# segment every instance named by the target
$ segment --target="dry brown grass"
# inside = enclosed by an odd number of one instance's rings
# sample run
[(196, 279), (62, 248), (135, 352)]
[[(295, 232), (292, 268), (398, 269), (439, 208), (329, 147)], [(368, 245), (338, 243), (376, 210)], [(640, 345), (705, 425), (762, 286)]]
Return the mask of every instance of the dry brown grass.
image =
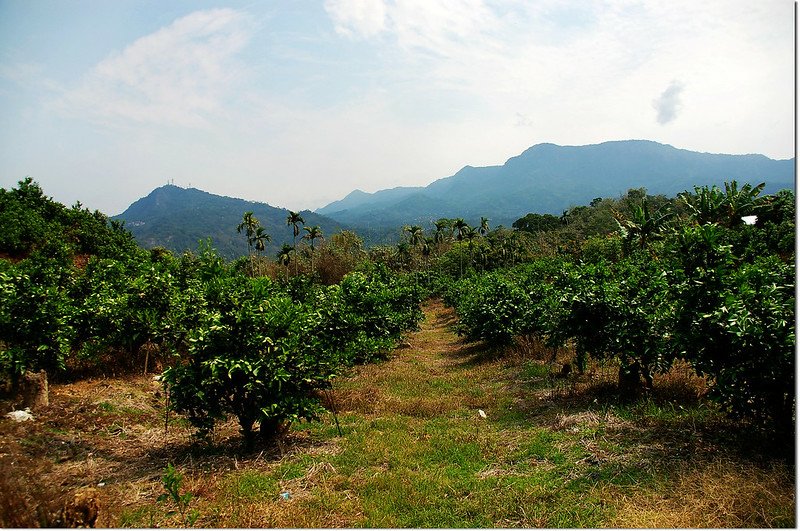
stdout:
[(629, 528), (711, 528), (731, 527), (738, 528), (795, 527), (793, 479), (784, 468), (765, 469), (749, 463), (720, 458), (701, 465), (693, 464), (691, 468), (680, 472), (674, 486), (665, 492), (654, 493), (650, 492), (616, 493), (613, 498), (619, 500), (616, 518), (611, 523), (612, 527)]

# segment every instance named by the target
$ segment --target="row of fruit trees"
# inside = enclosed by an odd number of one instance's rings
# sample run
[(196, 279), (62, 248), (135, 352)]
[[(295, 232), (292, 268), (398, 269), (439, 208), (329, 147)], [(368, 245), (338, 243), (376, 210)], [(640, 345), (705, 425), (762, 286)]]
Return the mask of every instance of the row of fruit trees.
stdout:
[[(709, 381), (710, 394), (731, 413), (767, 427), (791, 431), (794, 414), (795, 290), (794, 261), (794, 196), (790, 191), (761, 197), (762, 186), (699, 187), (655, 208), (646, 195), (628, 204), (628, 212), (614, 212), (617, 229), (576, 252), (525, 255), (512, 245), (533, 241), (516, 231), (485, 229), (472, 238), (432, 239), (430, 245), (400, 246), (407, 259), (368, 257), (335, 284), (323, 285), (311, 274), (268, 278), (224, 260), (208, 244), (183, 255), (141, 249), (123, 227), (77, 205), (69, 209), (45, 197), (38, 185), (26, 179), (16, 190), (0, 190), (0, 220), (6, 229), (0, 243), (16, 259), (0, 259), (0, 373), (11, 392), (25, 371), (45, 370), (53, 378), (75, 377), (81, 369), (126, 370), (161, 363), (172, 409), (186, 415), (201, 436), (209, 434), (218, 420), (236, 416), (246, 441), (253, 439), (256, 425), (263, 437), (271, 437), (288, 422), (316, 417), (323, 411), (320, 392), (348, 368), (386, 355), (406, 331), (415, 329), (422, 318), (420, 303), (424, 297), (439, 295), (457, 310), (461, 334), (495, 345), (509, 345), (523, 337), (536, 337), (551, 348), (570, 345), (579, 371), (591, 358), (619, 363), (620, 379), (652, 387), (654, 374), (668, 370), (676, 360), (685, 360)], [(743, 217), (757, 215), (755, 224), (744, 224)], [(562, 234), (571, 229), (565, 212)], [(422, 259), (414, 262), (412, 252), (418, 248)]]

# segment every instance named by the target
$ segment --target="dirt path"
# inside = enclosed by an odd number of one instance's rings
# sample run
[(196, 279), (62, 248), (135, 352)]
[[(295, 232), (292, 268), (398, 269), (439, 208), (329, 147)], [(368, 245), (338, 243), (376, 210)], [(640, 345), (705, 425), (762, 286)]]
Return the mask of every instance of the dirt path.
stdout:
[(419, 330), (410, 334), (406, 343), (396, 350), (388, 361), (358, 367), (352, 377), (338, 381), (335, 387), (337, 403), (340, 410), (373, 415), (399, 414), (420, 417), (440, 415), (462, 410), (492, 409), (497, 400), (497, 392), (502, 386), (500, 378), (507, 364), (498, 360), (482, 359), (483, 350), (481, 345), (466, 343), (452, 330), (456, 320), (454, 312), (440, 301), (435, 300), (425, 303), (425, 318)]

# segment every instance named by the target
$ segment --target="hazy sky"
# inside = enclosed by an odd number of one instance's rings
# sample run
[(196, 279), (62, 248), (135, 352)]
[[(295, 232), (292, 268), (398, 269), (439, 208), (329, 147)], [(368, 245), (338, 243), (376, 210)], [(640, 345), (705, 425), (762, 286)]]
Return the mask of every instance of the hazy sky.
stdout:
[(169, 180), (180, 185), (294, 209), (317, 208), (358, 188), (369, 191), (402, 185), (424, 185), (464, 167), (499, 164), (540, 142), (575, 145), (627, 139), (648, 139), (702, 152), (762, 153), (773, 158), (794, 157), (794, 6), (791, 0), (573, 0), (352, 0), (292, 1), (0, 0), (0, 187), (9, 188), (28, 175), (40, 182), (47, 194), (69, 205), (77, 201), (112, 215)]

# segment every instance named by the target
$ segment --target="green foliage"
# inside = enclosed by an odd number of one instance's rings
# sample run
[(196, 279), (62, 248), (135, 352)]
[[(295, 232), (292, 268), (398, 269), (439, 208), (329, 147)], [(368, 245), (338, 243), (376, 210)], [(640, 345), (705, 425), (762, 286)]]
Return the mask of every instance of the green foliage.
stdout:
[[(264, 277), (253, 277), (255, 261), (247, 260), (242, 268), (226, 263), (208, 242), (202, 242), (197, 254), (185, 253), (177, 259), (167, 249), (127, 252), (112, 256), (95, 255), (81, 259), (81, 267), (73, 266), (76, 248), (113, 248), (119, 225), (104, 233), (91, 223), (106, 221), (99, 216), (86, 217), (78, 207), (68, 210), (46, 198), (37, 184), (26, 180), (18, 189), (2, 193), (6, 213), (18, 205), (56, 220), (63, 215), (85, 227), (93, 227), (99, 239), (68, 240), (58, 237), (74, 229), (57, 226), (45, 239), (16, 237), (27, 256), (17, 264), (0, 260), (0, 369), (13, 382), (26, 370), (46, 369), (52, 375), (63, 371), (71, 360), (102, 366), (104, 370), (131, 369), (141, 350), (149, 354), (176, 355), (174, 365), (166, 370), (162, 379), (169, 388), (172, 408), (185, 414), (202, 435), (210, 432), (216, 421), (231, 415), (237, 418), (248, 443), (256, 422), (266, 438), (291, 421), (314, 418), (322, 411), (318, 391), (327, 387), (332, 377), (351, 364), (369, 361), (389, 351), (405, 331), (416, 327), (421, 318), (420, 292), (410, 276), (399, 276), (380, 266), (345, 275), (337, 286), (319, 286), (316, 276), (295, 276), (282, 286)], [(351, 232), (333, 236), (330, 251), (347, 259), (350, 270), (363, 256), (360, 241)], [(249, 246), (260, 255), (268, 238), (253, 214), (245, 215), (239, 229), (246, 234)], [(310, 227), (307, 236), (312, 245), (322, 237), (319, 227)]]
[(164, 374), (164, 381), (170, 387), (172, 408), (185, 413), (201, 434), (208, 434), (216, 420), (232, 415), (237, 418), (246, 440), (250, 441), (254, 424), (258, 421), (262, 436), (269, 437), (284, 423), (314, 418), (323, 411), (316, 391), (327, 387), (329, 382), (343, 367), (373, 359), (375, 355), (388, 350), (404, 331), (416, 326), (421, 318), (419, 303), (409, 282), (400, 280), (383, 268), (372, 271), (350, 273), (339, 285), (326, 288), (307, 283), (290, 297), (269, 279), (234, 276), (208, 282), (205, 295), (206, 307), (197, 326), (190, 331), (187, 362), (169, 368)]
[(604, 261), (615, 262), (622, 258), (623, 250), (623, 243), (622, 238), (618, 235), (609, 235), (607, 236), (594, 236), (587, 239), (584, 243), (581, 252), (582, 259), (586, 262), (593, 262)]
[(513, 222), (512, 227), (515, 229), (532, 233), (548, 231), (553, 230), (560, 227), (562, 224), (561, 220), (556, 216), (549, 214), (542, 214), (530, 213), (525, 216)]
[(54, 282), (42, 282), (36, 280), (36, 271), (29, 271), (23, 265), (0, 273), (0, 358), (0, 368), (5, 376), (15, 382), (27, 370), (45, 370), (52, 375), (64, 369), (73, 330), (69, 322), (72, 307), (65, 291)]
[(30, 179), (19, 182), (17, 189), (8, 190), (0, 189), (0, 225), (3, 229), (0, 233), (0, 251), (13, 255), (20, 255), (32, 249), (34, 245), (40, 243), (47, 232), (47, 224), (39, 210), (39, 205), (44, 202), (43, 192), (39, 186)]
[(643, 250), (649, 248), (653, 241), (661, 237), (667, 223), (674, 215), (667, 203), (652, 213), (646, 196), (640, 203), (633, 206), (630, 210), (628, 219), (616, 213), (615, 218), (619, 227), (620, 234), (625, 244), (627, 253), (637, 248)]
[(763, 425), (769, 425), (788, 432), (792, 429), (794, 399), (794, 321), (794, 267), (774, 255), (756, 259), (751, 263), (738, 263), (732, 252), (732, 246), (724, 242), (728, 229), (708, 224), (684, 229), (678, 236), (676, 253), (673, 258), (677, 266), (676, 278), (673, 289), (676, 306), (675, 346), (680, 354), (690, 360), (698, 371), (713, 379), (712, 394), (736, 416), (750, 418)]
[(278, 423), (306, 418), (314, 418), (321, 408), (309, 395), (313, 390), (324, 385), (333, 374), (331, 363), (326, 356), (313, 353), (303, 341), (309, 326), (309, 317), (300, 306), (287, 297), (274, 295), (269, 279), (248, 279), (235, 277), (210, 282), (206, 297), (208, 306), (197, 327), (190, 332), (188, 361), (165, 370), (164, 381), (170, 386), (172, 406), (178, 411), (187, 413), (190, 419), (201, 432), (207, 432), (216, 420), (231, 414), (238, 418), (244, 436), (249, 440), (254, 422), (260, 422), (263, 435), (273, 435)]
[(627, 371), (634, 370), (633, 377), (637, 379), (640, 371), (648, 388), (652, 385), (652, 372), (663, 371), (670, 367), (672, 359), (666, 346), (671, 316), (665, 276), (653, 262), (628, 260), (611, 265), (602, 262), (583, 265), (573, 270), (569, 278), (569, 285), (563, 292), (562, 301), (566, 306), (559, 324), (561, 334), (574, 340), (579, 353), (588, 353), (596, 359), (615, 358), (619, 360), (621, 367)]
[[(794, 386), (794, 248), (794, 196), (788, 191), (764, 198), (758, 197), (763, 186), (739, 186), (732, 181), (724, 189), (703, 187), (682, 195), (680, 203), (646, 195), (643, 190), (632, 190), (617, 202), (597, 199), (588, 207), (577, 207), (565, 213), (562, 227), (552, 231), (562, 237), (581, 223), (585, 243), (578, 253), (561, 253), (567, 260), (546, 257), (523, 267), (468, 277), (441, 288), (444, 301), (457, 309), (462, 334), (496, 344), (509, 344), (522, 335), (534, 335), (550, 346), (574, 345), (579, 371), (588, 356), (598, 360), (613, 359), (620, 364), (620, 386), (651, 388), (653, 373), (667, 370), (676, 358), (683, 358), (708, 378), (710, 393), (734, 416), (749, 419), (754, 424), (787, 433), (793, 430)], [(620, 234), (616, 236), (592, 236), (589, 220), (613, 207)], [(759, 215), (756, 225), (745, 225), (740, 217), (753, 214)]]
[(709, 335), (704, 343), (696, 349), (692, 357), (698, 370), (714, 376), (715, 381), (713, 392), (735, 415), (753, 418), (762, 423), (773, 423), (790, 432), (792, 428), (795, 383), (794, 376), (795, 321), (794, 268), (775, 260), (766, 259), (757, 264), (747, 264), (732, 274), (722, 295), (722, 304), (710, 314), (696, 316), (693, 323), (697, 329), (708, 331)]
[(156, 500), (160, 503), (171, 501), (178, 511), (168, 511), (165, 516), (170, 517), (176, 514), (180, 514), (183, 526), (188, 527), (194, 525), (200, 513), (196, 510), (188, 510), (189, 504), (193, 498), (193, 494), (189, 492), (181, 494), (180, 489), (183, 480), (183, 476), (177, 472), (173, 465), (170, 463), (165, 467), (162, 479), (162, 486), (166, 492), (160, 495)]
[(759, 195), (765, 186), (764, 182), (754, 187), (748, 183), (739, 188), (737, 181), (725, 182), (725, 192), (715, 186), (694, 187), (695, 193), (684, 192), (680, 197), (690, 209), (690, 218), (700, 225), (716, 223), (732, 228), (743, 224), (742, 217), (757, 214), (761, 203)]
[(66, 245), (70, 254), (96, 255), (106, 257), (119, 257), (135, 254), (140, 251), (132, 236), (119, 222), (111, 221), (99, 211), (91, 212), (77, 204), (70, 209), (45, 196), (40, 186), (29, 177), (19, 182), (16, 189), (0, 189), (0, 225), (3, 229), (0, 233), (0, 252), (16, 257), (23, 257), (52, 243)]
[[(131, 235), (99, 214), (53, 203), (31, 179), (12, 191), (0, 190), (0, 218), (7, 220), (17, 212), (29, 227), (11, 221), (0, 252), (17, 253), (14, 261), (0, 260), (0, 372), (13, 383), (27, 369), (59, 374), (74, 360), (100, 365), (107, 370), (133, 367), (140, 351), (177, 356), (164, 375), (175, 410), (185, 413), (201, 434), (210, 432), (217, 420), (234, 415), (248, 441), (257, 422), (266, 437), (291, 421), (315, 418), (322, 410), (317, 393), (346, 367), (380, 358), (409, 330), (416, 328), (422, 317), (419, 302), (434, 292), (459, 311), (461, 334), (496, 345), (508, 345), (521, 336), (535, 336), (551, 347), (574, 344), (580, 370), (586, 357), (619, 361), (622, 376), (651, 385), (653, 372), (667, 369), (675, 358), (684, 358), (709, 379), (712, 394), (733, 414), (763, 425), (790, 430), (794, 400), (794, 195), (790, 192), (760, 198), (761, 187), (698, 188), (675, 201), (634, 189), (618, 200), (596, 199), (588, 206), (569, 209), (552, 231), (489, 230), (487, 218), (477, 230), (461, 219), (439, 220), (434, 238), (425, 238), (421, 226), (408, 226), (409, 241), (393, 249), (373, 249), (367, 258), (356, 235), (343, 231), (312, 252), (319, 262), (319, 272), (289, 277), (290, 260), (299, 261), (288, 243), (283, 251), (284, 280), (280, 283), (254, 275), (253, 260), (229, 264), (206, 241), (194, 252), (176, 257), (162, 248), (148, 253), (131, 246)], [(267, 238), (252, 215), (241, 222), (249, 244), (260, 254)], [(319, 227), (305, 227), (310, 244), (321, 238)], [(741, 214), (758, 214), (756, 225), (740, 224)], [(288, 220), (298, 236), (301, 221)]]
[(520, 333), (529, 311), (530, 300), (524, 289), (515, 282), (501, 274), (489, 274), (463, 280), (460, 287), (464, 294), (458, 299), (457, 310), (459, 317), (458, 331), (472, 340), (483, 340), (492, 344), (505, 345), (511, 343), (516, 335)]

